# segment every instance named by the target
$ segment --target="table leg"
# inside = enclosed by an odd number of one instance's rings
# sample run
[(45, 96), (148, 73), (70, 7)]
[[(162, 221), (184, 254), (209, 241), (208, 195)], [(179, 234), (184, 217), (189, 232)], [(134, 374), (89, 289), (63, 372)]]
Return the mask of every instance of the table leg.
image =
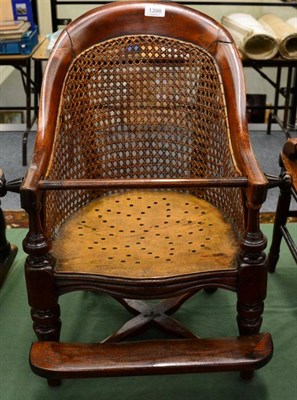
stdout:
[[(25, 83), (26, 101), (26, 130), (23, 135), (22, 152), (22, 165), (25, 166), (27, 165), (27, 144), (28, 136), (30, 132), (32, 126), (31, 111), (31, 64), (30, 59), (29, 57), (26, 61), (26, 79)], [(34, 112), (35, 114), (35, 109)]]

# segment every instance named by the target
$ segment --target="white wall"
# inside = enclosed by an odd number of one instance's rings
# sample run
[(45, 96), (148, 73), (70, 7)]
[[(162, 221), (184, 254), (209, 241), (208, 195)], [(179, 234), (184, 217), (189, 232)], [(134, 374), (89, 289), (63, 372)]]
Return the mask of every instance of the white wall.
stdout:
[[(8, 77), (13, 70), (13, 67), (7, 66), (1, 66), (0, 69), (0, 87)], [(1, 96), (1, 91), (0, 94)]]
[[(266, 13), (273, 13), (285, 19), (286, 19), (292, 16), (292, 12), (297, 14), (296, 9), (285, 7), (252, 6), (241, 6), (237, 5), (225, 6), (214, 6), (201, 5), (193, 7), (211, 16), (219, 22), (224, 15), (236, 12), (242, 12), (250, 14), (257, 18)], [(259, 76), (259, 74), (250, 68), (246, 68), (245, 71), (247, 83), (247, 92), (251, 94), (262, 93), (266, 93), (268, 98), (268, 102), (272, 103), (274, 98), (274, 91), (269, 83)], [(72, 4), (68, 5), (62, 5), (58, 7), (58, 12), (59, 18), (69, 18), (73, 19), (92, 8), (97, 7), (99, 4), (89, 5), (75, 5)], [(45, 34), (51, 32), (50, 5), (50, 0), (38, 0), (40, 28), (41, 33)], [(275, 78), (275, 69), (263, 69), (273, 81)], [(285, 85), (286, 76), (283, 73), (283, 85)], [(268, 0), (281, 4), (282, 2), (278, 0)], [(259, 0), (264, 3), (265, 3), (265, 0)], [(186, 0), (182, 3), (187, 4)]]
[[(236, 12), (242, 12), (252, 14), (255, 18), (259, 18), (262, 15), (268, 13), (273, 13), (285, 19), (292, 17), (295, 11), (297, 16), (296, 8), (294, 9), (290, 7), (271, 7), (263, 5), (264, 6), (247, 6), (233, 5), (223, 6), (224, 0), (222, 0), (222, 6), (209, 6), (205, 5), (193, 6), (192, 7), (201, 11), (211, 16), (220, 22), (222, 16)], [(73, 19), (92, 8), (99, 6), (100, 1), (93, 0), (95, 5), (90, 4), (86, 5), (78, 4), (77, 5), (71, 4), (58, 6), (58, 14), (60, 18), (69, 18)], [(50, 0), (38, 0), (39, 20), (40, 28), (42, 33), (47, 33), (51, 32), (50, 7)], [(278, 3), (281, 5), (284, 3), (280, 0), (259, 0), (257, 1), (265, 3), (265, 1)], [(180, 3), (187, 4), (186, 0), (181, 0)], [(230, 0), (238, 3), (238, 0)], [(63, 0), (67, 1), (71, 2), (71, 0)]]
[(38, 16), (38, 20), (39, 30), (41, 35), (45, 35), (51, 32), (51, 7), (50, 0), (37, 0)]

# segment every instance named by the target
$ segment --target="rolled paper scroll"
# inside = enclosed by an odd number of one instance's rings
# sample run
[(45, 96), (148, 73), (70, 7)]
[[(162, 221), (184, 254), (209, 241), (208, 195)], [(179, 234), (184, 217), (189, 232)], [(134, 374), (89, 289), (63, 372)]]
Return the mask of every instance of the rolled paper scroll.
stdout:
[(240, 13), (235, 13), (222, 17), (222, 24), (228, 29), (235, 41), (238, 47), (245, 57), (252, 59), (259, 60), (274, 58), (278, 51), (278, 41), (273, 31), (264, 28), (263, 25), (252, 16), (248, 14)]
[(291, 25), (297, 30), (297, 17), (293, 17), (289, 18), (286, 22)]
[(272, 14), (266, 14), (259, 19), (259, 22), (267, 29), (271, 29), (277, 37), (279, 44), (279, 51), (281, 56), (287, 59), (297, 59), (297, 24), (295, 27), (289, 23), (278, 17)]

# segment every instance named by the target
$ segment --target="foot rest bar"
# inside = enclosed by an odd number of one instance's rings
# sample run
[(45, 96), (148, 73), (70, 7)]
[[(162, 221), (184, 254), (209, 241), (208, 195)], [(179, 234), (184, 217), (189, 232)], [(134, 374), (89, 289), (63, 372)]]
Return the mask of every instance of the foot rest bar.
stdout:
[(180, 339), (117, 343), (93, 344), (74, 344), (54, 342), (37, 342), (32, 345), (30, 356), (30, 362), (33, 372), (45, 378), (85, 378), (111, 376), (143, 375), (229, 371), (240, 371), (257, 369), (263, 366), (270, 360), (273, 350), (272, 340), (269, 333), (255, 335), (220, 339)]

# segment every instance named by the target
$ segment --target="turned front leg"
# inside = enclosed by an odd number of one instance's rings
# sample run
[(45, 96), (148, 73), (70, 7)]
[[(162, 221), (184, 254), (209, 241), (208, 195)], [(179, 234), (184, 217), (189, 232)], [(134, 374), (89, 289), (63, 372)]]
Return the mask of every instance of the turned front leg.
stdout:
[(243, 335), (258, 333), (261, 327), (264, 304), (263, 302), (266, 296), (267, 284), (267, 267), (266, 256), (263, 251), (266, 247), (267, 242), (265, 237), (259, 229), (259, 215), (258, 208), (250, 206), (247, 223), (247, 229), (242, 240), (241, 251), (239, 258), (239, 271), (238, 294), (238, 300), (237, 307), (238, 313), (237, 320), (240, 334)]
[(29, 256), (26, 261), (25, 270), (29, 304), (31, 307), (31, 315), (33, 322), (33, 327), (38, 339), (42, 341), (49, 340), (58, 341), (59, 339), (61, 326), (60, 315), (60, 308), (58, 304), (58, 299), (56, 293), (53, 274), (52, 264), (52, 258), (48, 256), (46, 257), (31, 257)]

